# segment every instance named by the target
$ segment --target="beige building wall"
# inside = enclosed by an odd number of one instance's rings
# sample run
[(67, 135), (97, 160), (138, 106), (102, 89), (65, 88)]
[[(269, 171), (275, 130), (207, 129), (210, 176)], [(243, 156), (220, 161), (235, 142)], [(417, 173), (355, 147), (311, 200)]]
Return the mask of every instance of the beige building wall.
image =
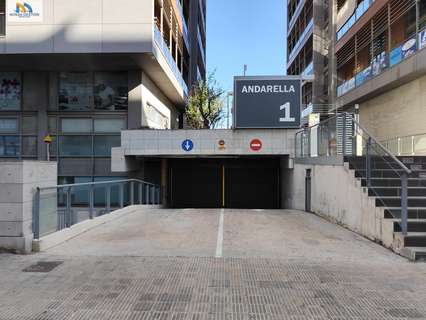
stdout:
[(426, 133), (426, 76), (424, 76), (360, 104), (360, 121), (370, 132), (374, 136), (380, 141), (387, 140), (393, 138)]

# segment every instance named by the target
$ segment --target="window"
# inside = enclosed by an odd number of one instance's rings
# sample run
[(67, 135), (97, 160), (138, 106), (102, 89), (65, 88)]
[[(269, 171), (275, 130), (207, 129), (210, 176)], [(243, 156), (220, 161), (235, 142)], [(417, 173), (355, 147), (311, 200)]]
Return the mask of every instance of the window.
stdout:
[(121, 137), (119, 136), (95, 136), (94, 139), (94, 152), (95, 156), (103, 156), (110, 157), (111, 155), (111, 148), (116, 147), (120, 147), (121, 143)]
[(15, 118), (0, 118), (0, 132), (5, 133), (14, 133), (18, 131), (18, 120)]
[(21, 98), (21, 82), (19, 73), (11, 72), (0, 72), (0, 110), (20, 110)]
[(106, 132), (104, 133), (111, 132), (120, 132), (125, 129), (126, 129), (126, 119), (95, 119), (94, 122), (94, 131), (97, 132)]
[(16, 157), (20, 156), (20, 140), (19, 136), (0, 136), (0, 156), (12, 157)]
[(26, 136), (22, 137), (22, 155), (25, 157), (36, 157), (37, 155), (37, 138), (32, 136)]
[(92, 119), (89, 118), (85, 119), (67, 118), (66, 120), (65, 118), (61, 120), (61, 128), (63, 133), (91, 133), (92, 131)]
[(37, 117), (25, 116), (22, 119), (22, 134), (37, 134)]
[(6, 32), (5, 33), (6, 25), (6, 19), (5, 0), (0, 0), (0, 37), (3, 36), (5, 36)]
[(116, 111), (120, 111), (127, 110), (128, 104), (128, 79), (126, 73), (117, 73), (101, 72), (99, 73), (95, 73), (94, 100), (95, 105), (95, 109), (99, 110)]
[(66, 111), (89, 111), (91, 106), (90, 101), (93, 94), (92, 91), (92, 87), (89, 73), (68, 73), (64, 72), (60, 73), (59, 86), (59, 109)]
[(63, 136), (59, 138), (59, 150), (60, 156), (92, 156), (92, 140), (91, 136)]

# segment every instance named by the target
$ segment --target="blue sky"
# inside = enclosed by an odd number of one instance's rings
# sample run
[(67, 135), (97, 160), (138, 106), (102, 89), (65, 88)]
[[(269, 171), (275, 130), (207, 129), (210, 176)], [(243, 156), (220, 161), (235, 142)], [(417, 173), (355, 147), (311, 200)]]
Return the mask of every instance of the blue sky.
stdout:
[(244, 63), (248, 65), (248, 75), (279, 75), (285, 73), (285, 54), (286, 0), (207, 0), (207, 67), (210, 72), (216, 69), (216, 78), (224, 90), (233, 90), (233, 75), (242, 75)]

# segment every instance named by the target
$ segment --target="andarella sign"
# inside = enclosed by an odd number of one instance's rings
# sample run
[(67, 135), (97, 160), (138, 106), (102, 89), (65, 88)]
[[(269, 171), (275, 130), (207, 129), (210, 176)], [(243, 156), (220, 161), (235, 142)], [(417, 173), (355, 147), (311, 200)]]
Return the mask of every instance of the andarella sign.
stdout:
[(8, 20), (10, 22), (15, 22), (19, 23), (26, 22), (42, 22), (43, 18), (42, 14), (43, 10), (43, 0), (8, 0), (7, 4)]

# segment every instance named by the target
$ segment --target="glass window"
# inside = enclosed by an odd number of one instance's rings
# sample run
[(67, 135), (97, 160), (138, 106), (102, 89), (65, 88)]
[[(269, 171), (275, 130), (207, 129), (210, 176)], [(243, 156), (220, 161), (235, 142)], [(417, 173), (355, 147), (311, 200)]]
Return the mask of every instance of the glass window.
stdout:
[(4, 132), (2, 133), (9, 132), (17, 132), (18, 130), (18, 122), (16, 118), (0, 118), (0, 132)]
[(95, 81), (94, 96), (95, 109), (99, 110), (118, 111), (127, 110), (128, 104), (128, 80), (127, 73), (118, 73), (103, 72), (99, 73), (95, 73)]
[(20, 156), (20, 141), (19, 136), (0, 136), (0, 156), (16, 157)]
[(88, 156), (92, 155), (92, 140), (91, 136), (63, 136), (59, 138), (59, 151), (61, 156)]
[(21, 82), (19, 73), (13, 72), (0, 72), (0, 110), (20, 110), (21, 98)]
[(0, 0), (0, 36), (4, 36), (5, 34), (5, 27), (6, 23), (5, 12), (5, 0)]
[(49, 117), (48, 120), (48, 132), (51, 134), (55, 134), (57, 131), (57, 118), (55, 117)]
[(23, 138), (22, 136), (22, 154), (23, 156), (27, 156), (36, 157), (37, 155), (37, 137), (28, 136), (24, 136)]
[(92, 132), (92, 119), (88, 118), (86, 119), (66, 118), (68, 119), (63, 118), (65, 119), (61, 119), (61, 124), (62, 132), (67, 133), (88, 133)]
[(92, 87), (89, 73), (67, 73), (63, 72), (65, 73), (60, 73), (59, 86), (59, 110), (76, 111), (86, 111), (90, 110), (90, 100), (93, 93), (92, 91)]
[(120, 147), (121, 145), (121, 137), (119, 136), (95, 136), (94, 141), (94, 152), (95, 156), (103, 156), (110, 157), (111, 155), (111, 148), (116, 147)]
[(94, 122), (94, 131), (97, 132), (121, 132), (122, 130), (126, 129), (126, 119), (95, 119)]
[(22, 119), (22, 133), (25, 134), (37, 134), (37, 117), (24, 116)]

